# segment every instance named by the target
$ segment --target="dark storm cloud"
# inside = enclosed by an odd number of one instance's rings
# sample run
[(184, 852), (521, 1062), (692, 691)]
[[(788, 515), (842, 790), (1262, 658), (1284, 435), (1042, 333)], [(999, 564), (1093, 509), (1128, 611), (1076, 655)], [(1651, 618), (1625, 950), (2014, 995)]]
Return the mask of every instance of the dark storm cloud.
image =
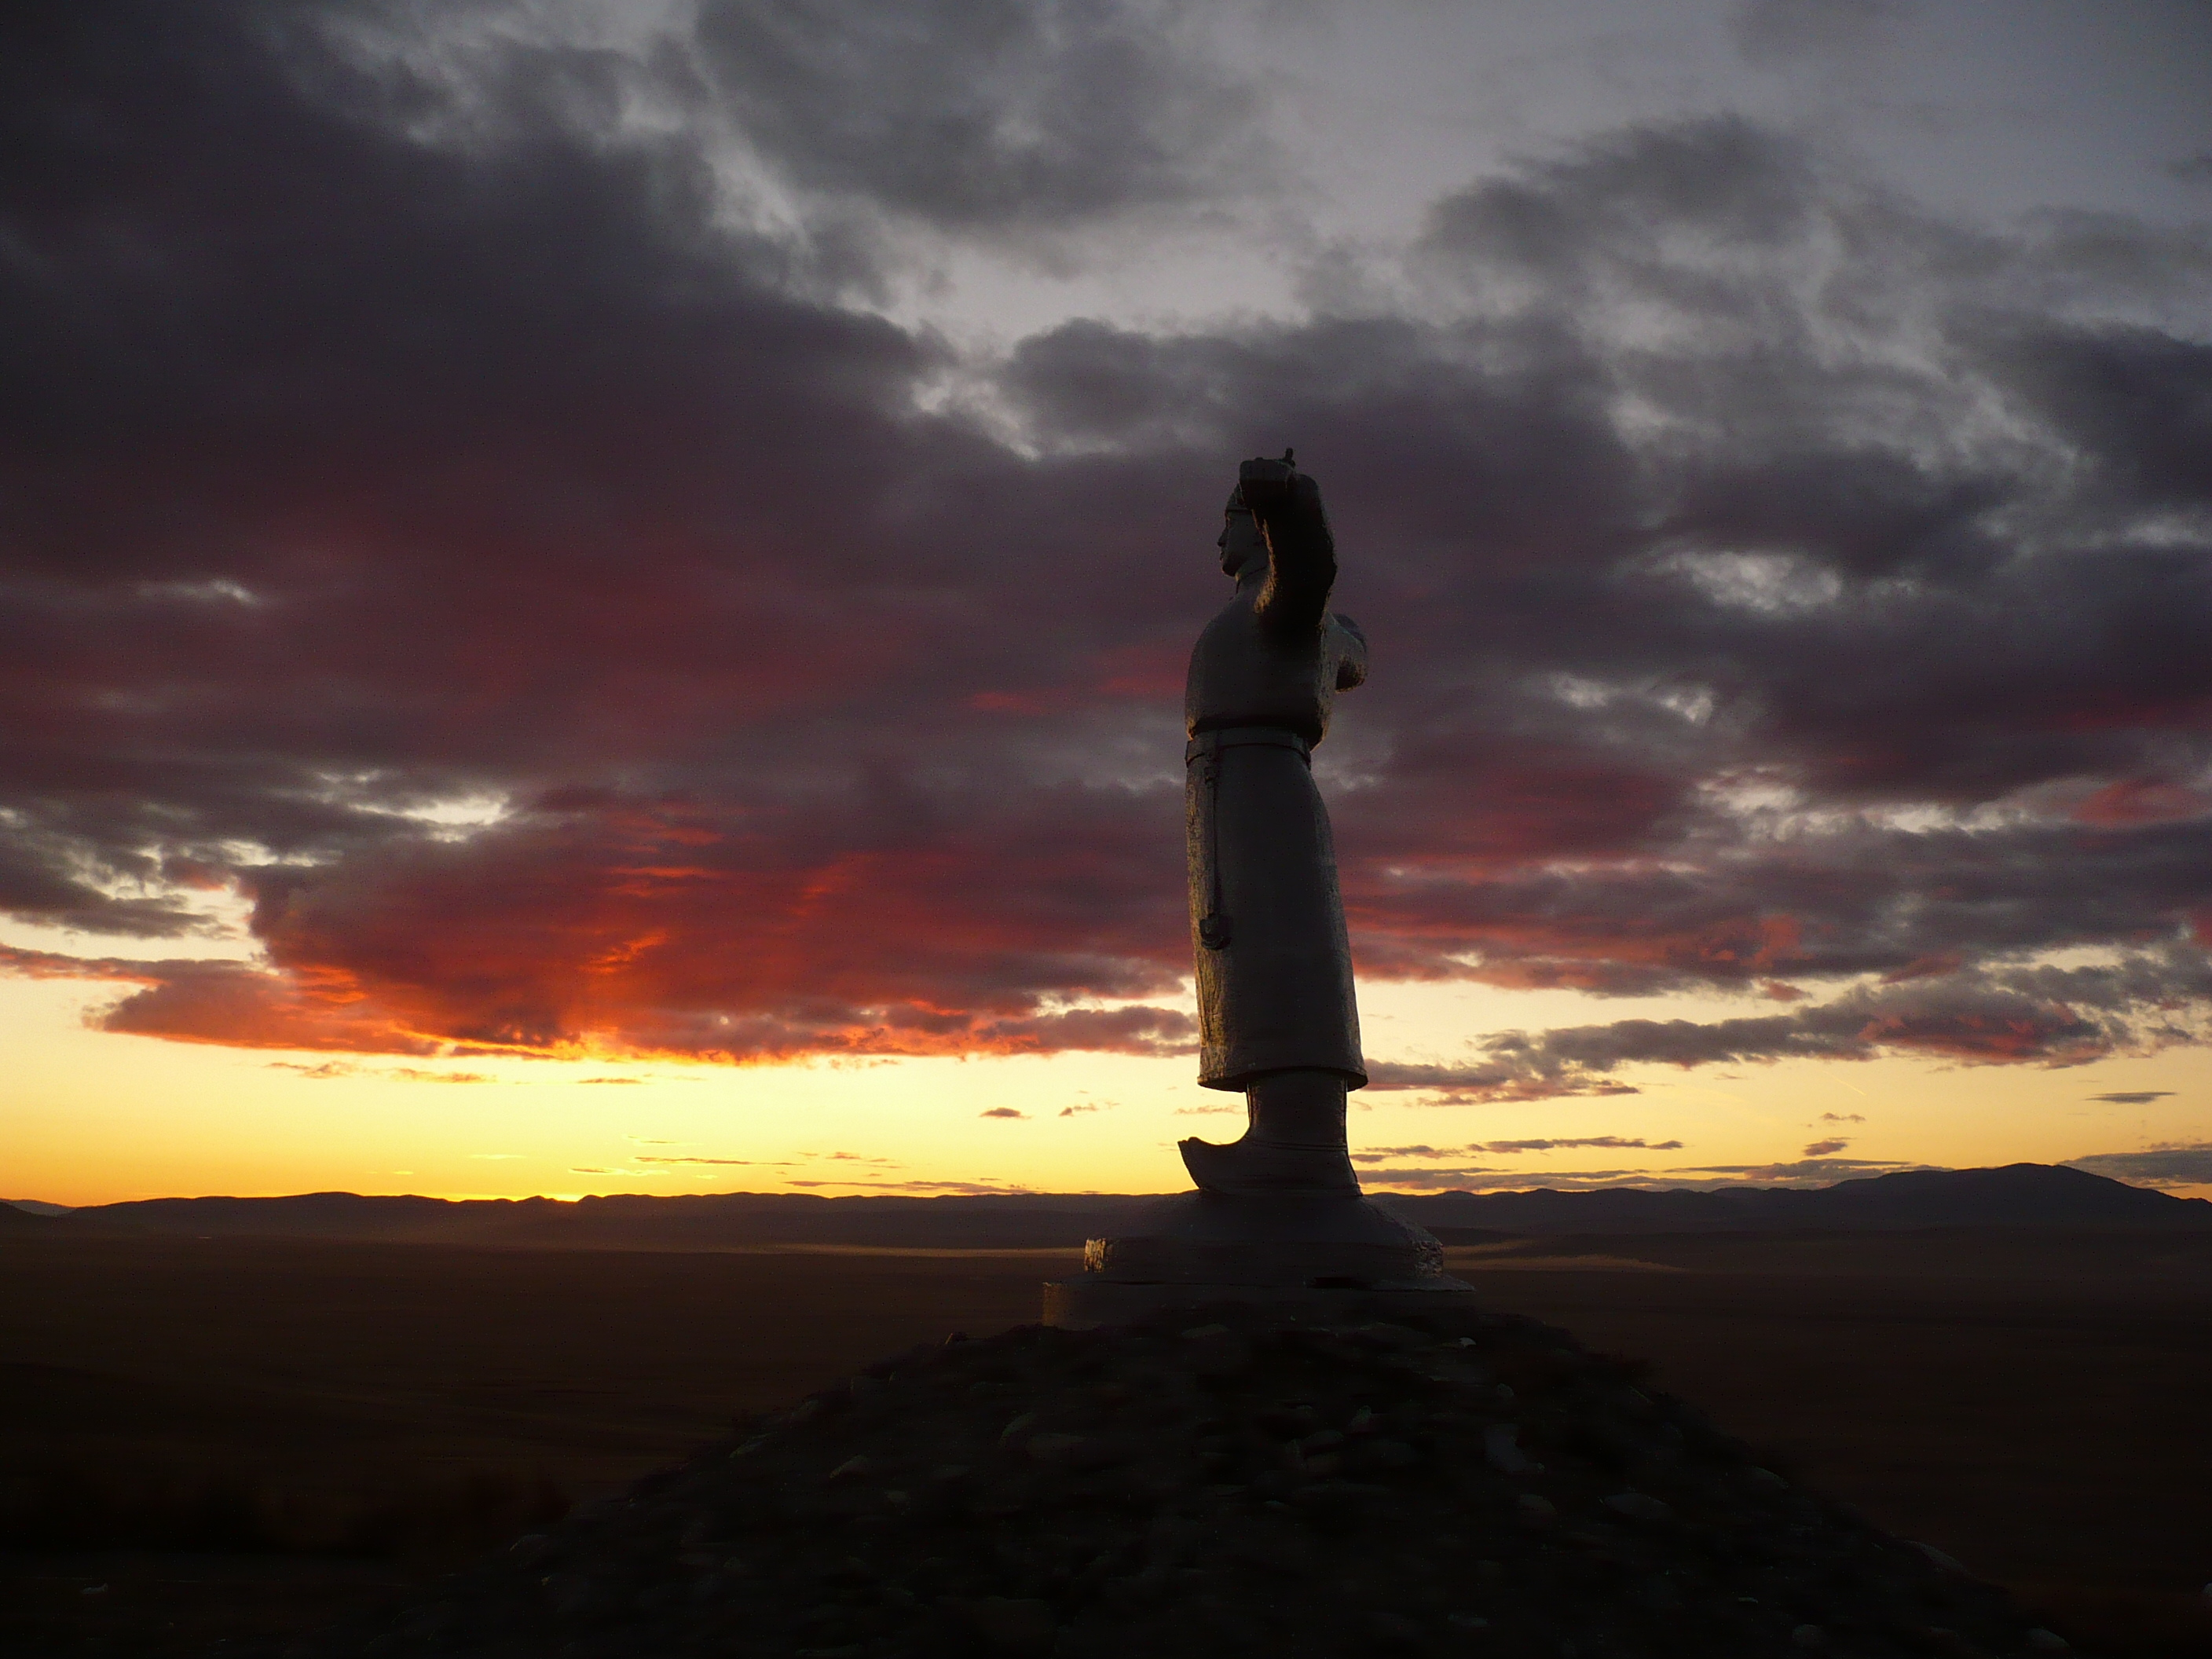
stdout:
[[(11, 911), (33, 920), (149, 933), (198, 926), (161, 887), (200, 870), (242, 883), (278, 975), (217, 963), (91, 963), (87, 973), (145, 985), (106, 1016), (108, 1028), (211, 1041), (426, 1053), (443, 1044), (535, 1051), (585, 1042), (726, 1054), (1180, 1045), (1184, 1012), (1066, 1006), (1175, 986), (1174, 869), (1162, 794), (1065, 780), (1038, 787), (1005, 745), (1036, 740), (1001, 691), (1132, 700), (1150, 692), (1144, 627), (1089, 627), (1088, 651), (1021, 618), (1021, 554), (1057, 510), (1115, 480), (1055, 487), (957, 424), (915, 420), (910, 394), (938, 359), (905, 332), (808, 298), (784, 246), (722, 224), (702, 157), (672, 141), (619, 138), (550, 94), (592, 59), (526, 55), (476, 83), (495, 112), (447, 145), (419, 137), (449, 111), (437, 83), (335, 48), (311, 9), (196, 14), (148, 6), (20, 18), (7, 62), (7, 355), (19, 392), (0, 420), (11, 558), (2, 669)], [(496, 827), (465, 840), (409, 813), (470, 797), (507, 803)], [(914, 972), (896, 986), (873, 973), (911, 946)], [(1002, 848), (973, 810), (1003, 797)], [(905, 945), (887, 901), (918, 904)]]
[(1742, 0), (1731, 11), (1729, 30), (1747, 60), (1763, 64), (1821, 58), (1865, 48), (1890, 28), (1913, 17), (1921, 9), (1911, 0)]
[(149, 884), (163, 884), (164, 876), (179, 886), (223, 884), (219, 881), (193, 883), (199, 869), (165, 869), (160, 859), (121, 854), (94, 860), (63, 823), (39, 823), (27, 811), (0, 810), (0, 912), (54, 927), (144, 938), (172, 937), (194, 931), (202, 919), (172, 894), (133, 892)]
[(1635, 1085), (1554, 1066), (1548, 1068), (1504, 1060), (1450, 1065), (1369, 1060), (1369, 1091), (1375, 1093), (1414, 1091), (1429, 1094), (1441, 1105), (1481, 1100), (1548, 1097), (1566, 1095), (1629, 1095), (1639, 1092)]
[[(2008, 296), (2051, 285), (2052, 250), (1933, 226), (1741, 122), (1632, 132), (1468, 192), (1437, 211), (1428, 268), (1478, 297), (1456, 330), (1431, 340), (1427, 392), (1461, 416), (1483, 407), (1453, 382), (1522, 383), (1516, 401), (1542, 416), (1629, 398), (1652, 436), (1626, 461), (1613, 422), (1549, 421), (1543, 460), (1506, 485), (1483, 471), (1491, 434), (1446, 462), (1449, 418), (1398, 432), (1367, 503), (1420, 538), (1429, 565), (1381, 637), (1426, 635), (1417, 661), (1374, 680), (1395, 752), (1388, 781), (1344, 828), (1364, 957), (1384, 968), (1619, 992), (1875, 973), (1895, 981), (1786, 1018), (1559, 1033), (1437, 1085), (1489, 1091), (1612, 1063), (1916, 1049), (1965, 1059), (2063, 1060), (2197, 1035), (2204, 1001), (2206, 626), (2212, 616), (2205, 538), (2174, 513), (2196, 502), (2198, 414), (2212, 383), (2199, 349), (2136, 325), (2062, 320), (2021, 309)], [(2063, 945), (2167, 943), (2075, 980), (1975, 968)], [(1939, 343), (1895, 336), (1882, 307), (1904, 305)], [(1973, 404), (2002, 407), (2014, 429), (1976, 441)], [(1413, 518), (1431, 501), (1473, 526), (1463, 538)], [(2171, 264), (2207, 294), (2201, 250)], [(2024, 340), (2065, 346), (2035, 373)], [(1354, 471), (1371, 444), (1347, 435)], [(1830, 237), (1858, 256), (1815, 255)], [(1545, 545), (1523, 524), (1569, 533)]]
[(2117, 325), (2086, 329), (2017, 325), (1990, 342), (1996, 368), (2048, 413), (2057, 432), (2095, 466), (2105, 494), (2121, 509), (2199, 508), (2212, 502), (2212, 343), (2179, 339), (2152, 328)]
[(1251, 121), (1260, 101), (1255, 86), (1215, 63), (1186, 7), (1089, 0), (935, 0), (886, 9), (784, 0), (718, 0), (702, 9), (699, 30), (702, 61), (717, 103), (746, 140), (783, 178), (832, 202), (863, 201), (957, 232), (984, 234), (1059, 230), (1146, 210), (1209, 200), (1233, 179), (1246, 191), (1278, 168)]
[(1899, 1054), (1957, 1063), (2068, 1065), (2203, 1038), (2202, 1009), (2212, 1000), (2212, 977), (2199, 951), (2177, 950), (2105, 967), (1966, 969), (1952, 967), (1875, 987), (1850, 987), (1828, 1001), (1783, 1013), (1705, 1021), (1638, 1018), (1528, 1034), (1507, 1030), (1480, 1040), (1484, 1060), (1460, 1066), (1383, 1066), (1370, 1087), (1436, 1091), (1444, 1102), (1620, 1091), (1607, 1075), (1624, 1064), (1662, 1064), (1681, 1067), (1799, 1059), (1864, 1060)]
[[(1370, 290), (1297, 319), (1153, 332), (1073, 321), (982, 364), (835, 297), (868, 288), (872, 241), (822, 228), (845, 213), (1020, 239), (1236, 194), (1252, 149), (1249, 91), (1151, 11), (1079, 7), (839, 15), (816, 8), (709, 7), (696, 41), (635, 57), (416, 14), (143, 5), (17, 13), (0, 61), (0, 904), (28, 921), (147, 938), (204, 928), (210, 890), (246, 898), (266, 965), (13, 953), (14, 970), (113, 981), (109, 1030), (345, 1053), (640, 1052), (726, 1058), (1188, 1048), (1175, 707), (1183, 651), (1215, 594), (1208, 543), (1231, 459), (1291, 441), (1326, 483), (1346, 556), (1340, 601), (1377, 641), (1377, 672), (1323, 753), (1362, 973), (1617, 993), (1721, 992), (1760, 1012), (1496, 1033), (1459, 1064), (1376, 1063), (1374, 1086), (1465, 1099), (1632, 1092), (1622, 1067), (1906, 1054), (1961, 1062), (2065, 1064), (2202, 1036), (2212, 912), (2210, 359), (2179, 324), (2212, 292), (2203, 237), (2079, 217), (2001, 233), (1938, 222), (1802, 147), (1732, 118), (1626, 131), (1469, 183)], [(733, 142), (810, 204), (792, 228), (720, 170)], [(924, 393), (949, 381), (988, 391), (1025, 447)]]

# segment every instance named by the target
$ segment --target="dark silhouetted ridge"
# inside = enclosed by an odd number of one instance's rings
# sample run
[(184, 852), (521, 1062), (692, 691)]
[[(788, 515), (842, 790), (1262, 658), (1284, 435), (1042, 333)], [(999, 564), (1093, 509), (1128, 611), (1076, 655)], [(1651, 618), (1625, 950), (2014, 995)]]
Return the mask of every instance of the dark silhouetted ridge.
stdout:
[(1791, 1230), (1869, 1231), (1990, 1226), (2164, 1228), (2212, 1228), (2212, 1204), (2139, 1188), (2072, 1168), (2022, 1163), (1991, 1169), (1902, 1171), (1810, 1189), (1769, 1188), (1711, 1191), (1604, 1189), (1573, 1192), (1549, 1190), (1480, 1194), (1452, 1193), (1383, 1199), (1392, 1209), (1435, 1231), (1485, 1230), (1514, 1235)]
[(738, 1193), (659, 1197), (624, 1194), (566, 1201), (544, 1198), (477, 1200), (320, 1193), (268, 1198), (217, 1197), (141, 1200), (81, 1209), (66, 1218), (69, 1226), (85, 1232), (185, 1235), (216, 1237), (314, 1237), (539, 1248), (708, 1249), (781, 1245), (949, 1249), (1028, 1249), (1079, 1245), (1085, 1238), (1125, 1224), (1148, 1197), (1036, 1194), (923, 1198)]
[[(0, 1226), (69, 1232), (376, 1240), (527, 1248), (717, 1249), (785, 1246), (935, 1249), (1061, 1249), (1129, 1228), (1150, 1199), (1143, 1196), (1026, 1194), (927, 1198), (763, 1194), (477, 1200), (324, 1193), (282, 1197), (165, 1199), (87, 1207), (52, 1220), (6, 1210)], [(1896, 1172), (1814, 1189), (1742, 1188), (1716, 1191), (1613, 1189), (1382, 1196), (1384, 1205), (1453, 1242), (1472, 1237), (1775, 1231), (1881, 1231), (1962, 1227), (2212, 1228), (2212, 1202), (2179, 1198), (2069, 1168), (2021, 1164), (1995, 1169)]]

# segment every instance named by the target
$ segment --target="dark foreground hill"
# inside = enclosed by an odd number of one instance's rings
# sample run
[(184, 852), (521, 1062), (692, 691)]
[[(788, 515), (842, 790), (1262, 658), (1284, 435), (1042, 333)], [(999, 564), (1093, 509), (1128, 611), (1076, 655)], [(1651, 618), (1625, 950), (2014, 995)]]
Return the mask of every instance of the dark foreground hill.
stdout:
[[(1127, 1229), (1149, 1200), (1139, 1196), (1027, 1194), (926, 1198), (755, 1194), (451, 1201), (423, 1197), (325, 1193), (284, 1197), (167, 1199), (80, 1208), (49, 1224), (76, 1233), (177, 1234), (198, 1237), (292, 1237), (542, 1248), (708, 1249), (784, 1245), (937, 1249), (1055, 1249)], [(1992, 1170), (1903, 1171), (1814, 1189), (1745, 1188), (1716, 1191), (1612, 1189), (1385, 1196), (1390, 1208), (1446, 1237), (1778, 1231), (1853, 1231), (2001, 1226), (2212, 1229), (2212, 1202), (2178, 1198), (2069, 1168), (2021, 1164)]]
[(289, 1659), (761, 1655), (895, 1659), (994, 1654), (1219, 1656), (1499, 1655), (1504, 1659), (1835, 1653), (1874, 1659), (2059, 1652), (2066, 1644), (1930, 1550), (1884, 1535), (1842, 1507), (1790, 1486), (1694, 1413), (1535, 1322), (1468, 1310), (1401, 1322), (1297, 1322), (1225, 1309), (1149, 1328), (1079, 1334), (1024, 1327), (990, 1340), (921, 1348), (813, 1397), (399, 1607), (284, 1650)]

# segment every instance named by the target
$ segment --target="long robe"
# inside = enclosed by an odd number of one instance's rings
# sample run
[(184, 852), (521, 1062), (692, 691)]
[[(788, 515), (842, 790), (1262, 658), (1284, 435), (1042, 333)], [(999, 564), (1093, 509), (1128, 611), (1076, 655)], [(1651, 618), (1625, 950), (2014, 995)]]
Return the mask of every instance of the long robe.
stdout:
[(1324, 736), (1334, 693), (1364, 678), (1366, 644), (1355, 625), (1325, 608), (1335, 568), (1324, 521), (1316, 538), (1271, 534), (1269, 566), (1244, 574), (1235, 599), (1206, 626), (1194, 651), (1187, 688), (1187, 841), (1190, 904), (1200, 1016), (1202, 1085), (1238, 1091), (1268, 1072), (1316, 1068), (1341, 1073), (1353, 1088), (1365, 1085), (1352, 965), (1328, 813), (1310, 775), (1310, 749)]

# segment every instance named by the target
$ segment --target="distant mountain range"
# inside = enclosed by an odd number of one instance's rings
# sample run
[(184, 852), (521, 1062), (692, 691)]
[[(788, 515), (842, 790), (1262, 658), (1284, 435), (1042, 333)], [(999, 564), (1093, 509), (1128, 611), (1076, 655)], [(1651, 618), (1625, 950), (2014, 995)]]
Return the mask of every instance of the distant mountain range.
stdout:
[(1388, 1201), (1433, 1231), (1480, 1229), (1518, 1236), (1766, 1231), (1893, 1231), (1999, 1226), (2212, 1229), (2212, 1200), (2180, 1198), (2069, 1167), (2022, 1163), (1984, 1170), (1899, 1171), (1814, 1188), (1761, 1188), (1651, 1191), (1615, 1188), (1570, 1192), (1547, 1190), (1480, 1194), (1451, 1193)]
[(35, 1200), (0, 1200), (0, 1206), (9, 1206), (37, 1216), (48, 1217), (70, 1213), (73, 1206), (64, 1206)]
[[(1130, 1228), (1152, 1197), (1037, 1194), (925, 1198), (761, 1194), (473, 1200), (325, 1193), (283, 1197), (165, 1199), (91, 1206), (42, 1215), (0, 1203), (0, 1235), (250, 1237), (395, 1241), (520, 1248), (708, 1249), (781, 1245), (939, 1249), (1056, 1248)], [(2212, 1200), (2182, 1199), (2066, 1167), (2018, 1164), (1995, 1169), (1899, 1172), (1816, 1188), (1639, 1189), (1378, 1195), (1384, 1205), (1454, 1243), (1478, 1237), (1787, 1231), (1899, 1231), (1965, 1227), (2080, 1227), (2127, 1230), (2212, 1229)]]

